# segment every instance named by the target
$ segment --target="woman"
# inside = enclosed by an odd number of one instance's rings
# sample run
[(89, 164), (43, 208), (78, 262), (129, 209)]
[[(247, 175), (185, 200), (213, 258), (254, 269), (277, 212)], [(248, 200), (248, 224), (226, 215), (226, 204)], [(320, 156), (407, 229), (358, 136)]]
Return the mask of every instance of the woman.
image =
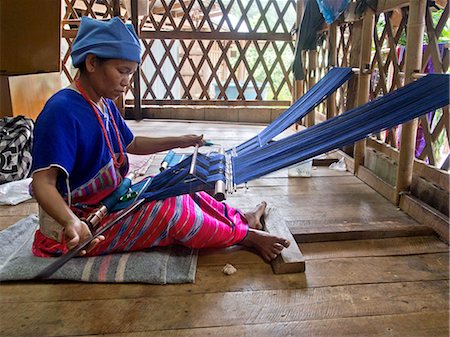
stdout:
[[(33, 176), (32, 191), (40, 206), (40, 229), (36, 232), (32, 252), (40, 257), (61, 255), (92, 235), (83, 219), (98, 206), (99, 202), (116, 189), (129, 169), (126, 153), (146, 155), (178, 147), (182, 148), (204, 144), (203, 136), (189, 135), (159, 138), (134, 137), (122, 118), (112, 100), (123, 94), (140, 61), (140, 43), (132, 27), (124, 24), (118, 17), (106, 22), (83, 17), (78, 34), (73, 43), (71, 54), (74, 66), (80, 69), (79, 78), (70, 86), (60, 91), (50, 98), (36, 122), (33, 152)], [(266, 261), (270, 261), (289, 245), (288, 241), (261, 231), (260, 219), (266, 206), (263, 202), (252, 212), (244, 214), (237, 210), (215, 200), (204, 192), (191, 195), (185, 195), (147, 203), (140, 209), (96, 239), (80, 255), (94, 255), (139, 250), (151, 247), (179, 244), (194, 248), (213, 247), (224, 247), (240, 244), (256, 249)], [(111, 214), (103, 219), (103, 224), (115, 215)]]

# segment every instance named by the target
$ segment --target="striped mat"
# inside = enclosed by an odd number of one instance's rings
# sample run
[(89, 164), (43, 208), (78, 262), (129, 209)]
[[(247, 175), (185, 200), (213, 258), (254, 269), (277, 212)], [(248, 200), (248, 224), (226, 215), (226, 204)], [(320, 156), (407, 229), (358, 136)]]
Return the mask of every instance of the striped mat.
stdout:
[[(146, 251), (116, 254), (102, 256), (72, 259), (52, 276), (51, 279), (87, 282), (127, 283), (148, 283), (155, 284), (194, 283), (197, 261), (197, 250), (179, 246), (170, 247), (157, 248)], [(38, 216), (31, 215), (0, 232), (0, 281), (9, 281), (30, 280), (40, 271), (52, 262), (55, 258), (40, 258), (32, 255), (31, 249), (34, 233), (38, 226)]]

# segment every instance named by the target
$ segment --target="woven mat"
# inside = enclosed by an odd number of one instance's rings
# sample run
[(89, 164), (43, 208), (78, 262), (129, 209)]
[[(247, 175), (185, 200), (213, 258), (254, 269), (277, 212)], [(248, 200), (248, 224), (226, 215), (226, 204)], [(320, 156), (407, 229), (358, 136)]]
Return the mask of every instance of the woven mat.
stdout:
[[(132, 282), (158, 284), (181, 283), (194, 283), (198, 255), (196, 250), (180, 246), (172, 246), (152, 249), (147, 251), (106, 255), (96, 257), (76, 258), (72, 259), (53, 275), (50, 279), (90, 282), (127, 283)], [(55, 258), (41, 258), (33, 256), (31, 249), (34, 234), (38, 226), (38, 219), (36, 215), (31, 215), (0, 232), (0, 281), (7, 281), (30, 280), (40, 271), (53, 262)]]

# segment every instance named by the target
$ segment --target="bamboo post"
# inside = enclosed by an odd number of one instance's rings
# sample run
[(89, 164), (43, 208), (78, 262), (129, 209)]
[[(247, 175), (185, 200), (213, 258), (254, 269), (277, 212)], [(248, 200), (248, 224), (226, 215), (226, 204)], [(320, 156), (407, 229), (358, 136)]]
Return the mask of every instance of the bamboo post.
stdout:
[[(367, 8), (362, 24), (361, 43), (359, 66), (358, 92), (357, 97), (357, 106), (367, 103), (369, 99), (370, 83), (370, 75), (369, 71), (370, 67), (372, 43), (372, 36), (374, 28), (374, 23), (375, 13), (369, 8)], [(356, 142), (354, 148), (354, 171), (356, 175), (360, 166), (364, 164), (364, 160), (366, 145), (365, 138), (363, 140)]]
[[(299, 38), (300, 28), (304, 12), (304, 10), (305, 0), (298, 0), (296, 4), (296, 11), (297, 15), (296, 22), (297, 32), (296, 37), (297, 41)], [(293, 91), (292, 96), (292, 103), (299, 99), (303, 94), (304, 92), (304, 81), (302, 80), (296, 80), (294, 79)]]
[[(336, 43), (337, 39), (337, 30), (336, 23), (330, 24), (328, 35), (328, 41), (329, 63), (329, 68), (337, 66), (337, 47)], [(329, 97), (326, 102), (327, 108), (326, 115), (327, 113), (327, 120), (335, 116), (336, 116), (336, 93), (333, 92)]]
[[(317, 50), (309, 50), (308, 53), (308, 90), (309, 90), (316, 84), (317, 62)], [(315, 109), (313, 109), (306, 117), (307, 127), (311, 127), (311, 126), (315, 125)]]
[[(420, 72), (422, 60), (422, 49), (425, 24), (425, 15), (427, 0), (415, 0), (410, 2), (407, 29), (407, 41), (405, 57), (405, 85), (414, 81), (414, 73)], [(412, 180), (415, 152), (417, 125), (417, 119), (402, 125), (401, 139), (399, 155), (399, 160), (397, 172), (396, 199), (396, 203), (398, 204), (401, 192), (409, 190)]]
[[(141, 98), (140, 75), (140, 66), (139, 64), (135, 73), (134, 72), (133, 80), (134, 88), (133, 92), (134, 96), (134, 105), (133, 114), (135, 120), (142, 120)], [(138, 5), (137, 0), (131, 0), (131, 20), (137, 35), (140, 36), (140, 32), (138, 20)]]

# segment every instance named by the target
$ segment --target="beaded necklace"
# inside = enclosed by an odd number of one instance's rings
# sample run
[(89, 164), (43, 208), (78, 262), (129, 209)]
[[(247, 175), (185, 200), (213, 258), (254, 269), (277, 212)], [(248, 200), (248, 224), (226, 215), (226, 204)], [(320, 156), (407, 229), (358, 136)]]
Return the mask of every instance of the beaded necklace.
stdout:
[(119, 157), (117, 160), (115, 155), (108, 135), (104, 124), (102, 120), (99, 112), (99, 108), (95, 106), (93, 102), (89, 99), (84, 90), (81, 86), (78, 78), (75, 82), (75, 84), (80, 93), (84, 98), (90, 105), (95, 114), (100, 125), (102, 129), (103, 135), (115, 166), (116, 168), (120, 168), (125, 161), (125, 157), (122, 143), (120, 135), (114, 118), (108, 105), (106, 101), (102, 98), (104, 104), (107, 108), (109, 115), (109, 117), (112, 122), (115, 131), (119, 146)]

